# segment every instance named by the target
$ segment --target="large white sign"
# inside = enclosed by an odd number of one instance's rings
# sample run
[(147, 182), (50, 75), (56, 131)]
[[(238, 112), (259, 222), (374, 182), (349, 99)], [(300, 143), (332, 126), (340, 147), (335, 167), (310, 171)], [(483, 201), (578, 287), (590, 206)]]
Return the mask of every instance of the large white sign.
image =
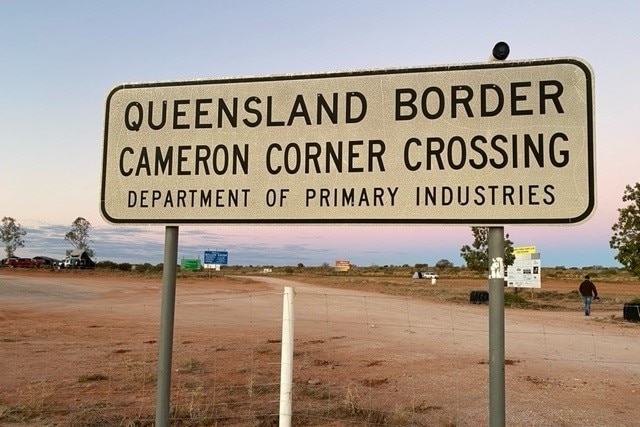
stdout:
[(540, 253), (525, 253), (516, 255), (513, 264), (507, 268), (507, 279), (508, 287), (539, 288), (541, 287), (541, 262)]
[(595, 207), (595, 169), (593, 80), (591, 67), (580, 59), (564, 58), (532, 61), (472, 64), (424, 68), (119, 85), (109, 93), (106, 103), (101, 200), (101, 212), (106, 220), (115, 223), (413, 223), (518, 224), (575, 223), (585, 220)]

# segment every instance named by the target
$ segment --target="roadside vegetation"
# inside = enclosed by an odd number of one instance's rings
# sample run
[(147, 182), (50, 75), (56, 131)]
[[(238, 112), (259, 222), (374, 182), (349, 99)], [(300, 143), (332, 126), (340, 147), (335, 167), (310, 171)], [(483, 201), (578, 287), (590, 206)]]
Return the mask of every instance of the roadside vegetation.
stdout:
[[(206, 283), (219, 278), (244, 282), (251, 281), (253, 276), (271, 276), (338, 289), (347, 289), (428, 300), (444, 303), (469, 304), (471, 291), (488, 291), (488, 282), (485, 274), (462, 267), (456, 267), (444, 259), (435, 264), (445, 267), (431, 267), (425, 264), (395, 266), (391, 265), (363, 267), (352, 265), (348, 271), (338, 271), (326, 263), (319, 266), (305, 266), (301, 264), (294, 266), (222, 266), (221, 270), (208, 269), (190, 270), (177, 267), (177, 279)], [(640, 300), (640, 280), (623, 269), (610, 267), (592, 266), (582, 268), (558, 266), (542, 268), (541, 289), (505, 288), (505, 306), (522, 309), (573, 310), (582, 302), (577, 288), (584, 275), (589, 274), (598, 287), (601, 298), (598, 302), (599, 310), (618, 310), (623, 304)], [(54, 269), (55, 274), (94, 275), (118, 277), (138, 278), (161, 282), (163, 265), (120, 263), (102, 261), (97, 263), (95, 270)], [(415, 271), (431, 271), (439, 276), (434, 285), (430, 279), (412, 279)], [(41, 270), (28, 269), (33, 272)]]

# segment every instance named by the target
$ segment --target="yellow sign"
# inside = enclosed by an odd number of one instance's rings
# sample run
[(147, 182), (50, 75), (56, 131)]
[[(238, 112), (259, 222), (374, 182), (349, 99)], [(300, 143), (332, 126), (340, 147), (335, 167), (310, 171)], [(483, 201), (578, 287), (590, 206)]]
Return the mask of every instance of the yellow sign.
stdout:
[(523, 246), (519, 247), (514, 247), (513, 249), (513, 253), (514, 255), (523, 254), (529, 254), (536, 253), (536, 247), (534, 246)]

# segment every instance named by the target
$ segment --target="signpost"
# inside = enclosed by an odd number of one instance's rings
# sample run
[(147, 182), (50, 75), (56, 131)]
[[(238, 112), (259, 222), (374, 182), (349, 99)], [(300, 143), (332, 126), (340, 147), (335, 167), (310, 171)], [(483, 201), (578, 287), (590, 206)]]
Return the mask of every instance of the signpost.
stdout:
[(200, 260), (198, 259), (194, 259), (182, 258), (180, 264), (182, 269), (193, 270), (199, 270), (201, 266), (200, 264)]
[(526, 247), (513, 247), (515, 258), (513, 264), (507, 268), (507, 286), (517, 288), (541, 288), (541, 260), (540, 253), (537, 253), (535, 246), (530, 246)]
[[(156, 418), (156, 426), (168, 426), (178, 224), (313, 223), (475, 224), (489, 226), (490, 291), (490, 398), (491, 425), (504, 425), (504, 268), (503, 264), (504, 224), (574, 224), (588, 219), (595, 207), (595, 170), (593, 74), (588, 63), (576, 58), (549, 59), (317, 74), (152, 83), (123, 84), (112, 89), (106, 100), (100, 210), (106, 221), (117, 224), (166, 224)], [(503, 60), (508, 56), (508, 45), (501, 43), (493, 57)]]
[(227, 265), (228, 261), (228, 251), (204, 251), (204, 264), (207, 265), (213, 264), (214, 265)]
[(344, 272), (346, 272), (350, 270), (351, 265), (349, 260), (335, 260), (334, 267), (335, 271)]
[(228, 251), (204, 251), (204, 269), (214, 269), (219, 272), (221, 265), (227, 265), (228, 261)]

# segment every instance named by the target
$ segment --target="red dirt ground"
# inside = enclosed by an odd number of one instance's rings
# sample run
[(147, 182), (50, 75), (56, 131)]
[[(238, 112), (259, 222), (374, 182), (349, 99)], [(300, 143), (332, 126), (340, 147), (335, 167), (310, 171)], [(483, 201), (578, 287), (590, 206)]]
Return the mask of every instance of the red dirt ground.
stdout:
[[(172, 379), (172, 425), (276, 426), (278, 413), (282, 295), (283, 286), (295, 287), (295, 332), (293, 425), (328, 426), (376, 425), (457, 426), (488, 426), (489, 412), (487, 306), (410, 299), (295, 282), (274, 276), (258, 278), (214, 278), (199, 280), (178, 280)], [(0, 276), (0, 426), (150, 426), (154, 417), (161, 285), (158, 279), (101, 275), (96, 272), (2, 270)], [(572, 311), (506, 309), (506, 425), (513, 426), (640, 426), (640, 325), (620, 320), (621, 310), (603, 310), (596, 304), (591, 318), (581, 315), (578, 304)], [(637, 286), (598, 282), (600, 291), (637, 296)], [(545, 282), (542, 287), (561, 291), (575, 287), (575, 282)], [(443, 279), (436, 285), (480, 288), (482, 283), (466, 280), (464, 285)]]

